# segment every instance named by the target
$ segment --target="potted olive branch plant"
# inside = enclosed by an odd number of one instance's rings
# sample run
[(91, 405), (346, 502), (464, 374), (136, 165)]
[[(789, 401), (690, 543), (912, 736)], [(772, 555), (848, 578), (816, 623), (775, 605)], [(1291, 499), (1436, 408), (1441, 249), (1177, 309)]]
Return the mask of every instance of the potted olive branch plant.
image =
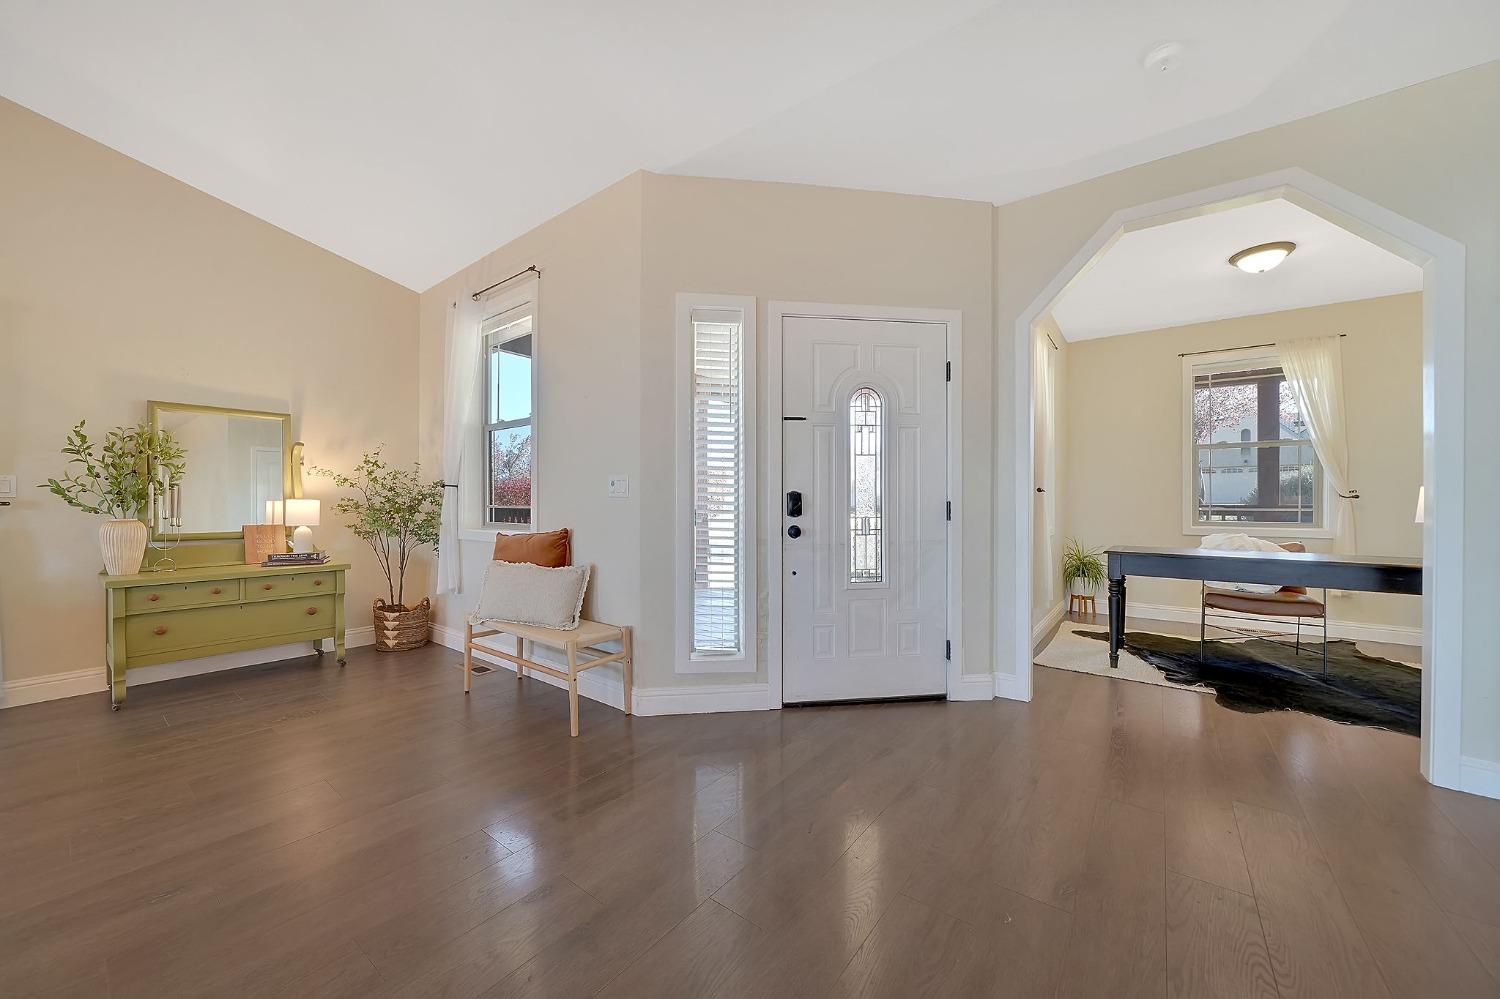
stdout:
[(61, 478), (51, 478), (41, 485), (70, 505), (87, 513), (108, 516), (99, 531), (101, 554), (109, 575), (123, 575), (139, 571), (149, 535), (147, 525), (138, 518), (148, 506), (152, 478), (164, 489), (179, 484), (185, 471), (185, 451), (167, 430), (155, 431), (144, 422), (132, 427), (117, 427), (107, 432), (101, 442), (89, 439), (82, 420), (71, 431), (61, 451), (68, 457), (68, 468)]
[(345, 519), (351, 532), (370, 546), (387, 580), (387, 596), (373, 601), (377, 650), (400, 651), (424, 646), (430, 639), (430, 599), (409, 606), (405, 603), (404, 578), (412, 557), (421, 546), (437, 546), (443, 486), (441, 482), (423, 482), (418, 464), (409, 469), (389, 466), (378, 448), (361, 456), (351, 476), (323, 468), (312, 468), (312, 474), (331, 478), (336, 485), (353, 493), (340, 497), (332, 509)]
[(1099, 587), (1106, 582), (1107, 568), (1101, 556), (1104, 550), (1083, 547), (1077, 539), (1069, 539), (1062, 555), (1062, 572), (1065, 585), (1070, 587), (1073, 593), (1089, 596), (1096, 595)]

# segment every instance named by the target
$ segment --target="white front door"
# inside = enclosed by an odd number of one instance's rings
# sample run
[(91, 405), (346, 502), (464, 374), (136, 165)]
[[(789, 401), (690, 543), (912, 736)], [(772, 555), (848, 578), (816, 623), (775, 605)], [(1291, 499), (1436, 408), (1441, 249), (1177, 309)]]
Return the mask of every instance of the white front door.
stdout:
[(946, 325), (905, 321), (788, 317), (783, 320), (783, 488), (779, 516), (782, 559), (783, 701), (789, 703), (932, 695), (946, 692), (947, 619), (946, 410)]

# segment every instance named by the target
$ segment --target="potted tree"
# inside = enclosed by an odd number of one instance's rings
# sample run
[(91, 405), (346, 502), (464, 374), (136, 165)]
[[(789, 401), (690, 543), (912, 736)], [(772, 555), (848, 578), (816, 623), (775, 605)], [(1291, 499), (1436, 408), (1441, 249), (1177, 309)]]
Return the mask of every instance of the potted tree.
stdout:
[(401, 651), (424, 646), (430, 639), (430, 600), (426, 597), (412, 606), (405, 603), (404, 578), (412, 556), (424, 545), (437, 547), (443, 483), (421, 481), (419, 464), (410, 469), (392, 467), (383, 460), (379, 448), (362, 456), (351, 476), (323, 468), (312, 468), (313, 474), (331, 478), (338, 487), (353, 491), (338, 500), (332, 510), (346, 519), (350, 531), (370, 546), (385, 575), (388, 588), (387, 597), (374, 600), (375, 645), (379, 651)]
[(1062, 573), (1065, 584), (1073, 594), (1092, 597), (1097, 595), (1098, 588), (1106, 582), (1107, 568), (1102, 556), (1104, 549), (1084, 548), (1077, 539), (1069, 539), (1062, 555)]
[(107, 433), (101, 442), (89, 439), (83, 420), (71, 430), (62, 451), (70, 465), (61, 478), (52, 478), (39, 485), (79, 510), (110, 518), (100, 526), (99, 541), (106, 572), (112, 576), (139, 572), (148, 539), (148, 526), (138, 517), (147, 510), (153, 478), (163, 490), (178, 485), (185, 470), (185, 451), (166, 430), (156, 431), (143, 422), (134, 427), (117, 427)]

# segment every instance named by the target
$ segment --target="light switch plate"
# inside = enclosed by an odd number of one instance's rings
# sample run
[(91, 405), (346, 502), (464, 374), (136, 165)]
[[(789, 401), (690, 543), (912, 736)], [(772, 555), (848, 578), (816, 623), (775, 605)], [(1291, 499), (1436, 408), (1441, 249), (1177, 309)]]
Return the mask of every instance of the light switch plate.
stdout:
[(621, 476), (610, 477), (608, 484), (608, 496), (611, 498), (628, 498), (630, 494), (629, 491), (629, 477)]
[(0, 475), (0, 498), (16, 498), (17, 476), (13, 474)]

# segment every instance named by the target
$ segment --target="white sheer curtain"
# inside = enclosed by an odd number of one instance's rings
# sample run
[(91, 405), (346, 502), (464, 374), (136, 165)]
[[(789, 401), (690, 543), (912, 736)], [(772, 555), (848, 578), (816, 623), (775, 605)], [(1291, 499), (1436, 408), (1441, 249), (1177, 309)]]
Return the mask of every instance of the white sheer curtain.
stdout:
[(462, 584), (460, 535), (465, 491), (478, 488), (463, 468), (464, 456), (478, 433), (479, 417), (476, 401), (481, 366), (480, 309), (467, 294), (450, 305), (445, 342), (444, 415), (442, 453), (442, 477), (444, 482), (458, 488), (445, 488), (440, 521), (437, 593), (461, 592)]
[(1033, 549), (1033, 584), (1036, 590), (1033, 600), (1034, 616), (1044, 616), (1059, 598), (1056, 589), (1057, 554), (1055, 516), (1056, 387), (1055, 382), (1055, 351), (1047, 337), (1048, 328), (1055, 330), (1056, 326), (1045, 320), (1033, 328), (1033, 474), (1034, 482)]
[(1308, 427), (1312, 444), (1329, 483), (1337, 495), (1327, 514), (1335, 539), (1335, 552), (1354, 553), (1357, 549), (1354, 502), (1358, 495), (1350, 475), (1340, 341), (1337, 336), (1279, 342), (1277, 349), (1288, 386)]

